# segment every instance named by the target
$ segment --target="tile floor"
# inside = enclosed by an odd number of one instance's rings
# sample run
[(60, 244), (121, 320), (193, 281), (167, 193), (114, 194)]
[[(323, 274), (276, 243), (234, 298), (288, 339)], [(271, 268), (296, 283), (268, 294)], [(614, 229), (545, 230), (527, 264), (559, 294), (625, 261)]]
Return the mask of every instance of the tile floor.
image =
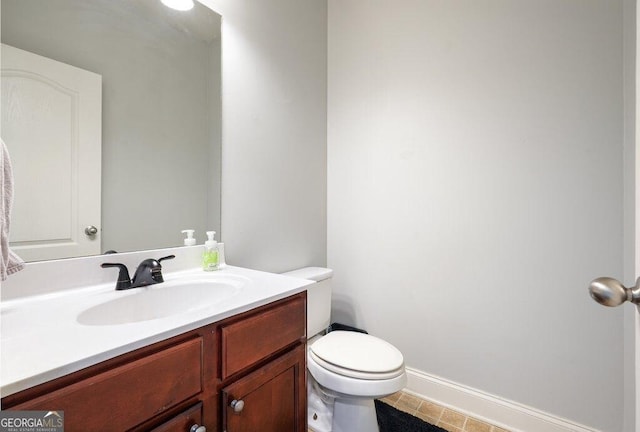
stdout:
[(382, 401), (400, 410), (420, 418), (427, 422), (440, 427), (450, 432), (509, 432), (507, 430), (497, 427), (455, 411), (401, 391), (382, 399)]

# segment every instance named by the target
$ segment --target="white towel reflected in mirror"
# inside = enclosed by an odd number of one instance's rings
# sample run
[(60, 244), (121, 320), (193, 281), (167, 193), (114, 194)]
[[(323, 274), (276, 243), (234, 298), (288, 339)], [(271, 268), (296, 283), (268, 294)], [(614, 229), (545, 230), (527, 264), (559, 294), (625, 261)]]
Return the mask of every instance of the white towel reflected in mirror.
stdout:
[(0, 280), (6, 280), (7, 276), (17, 272), (24, 268), (24, 262), (13, 252), (9, 249), (9, 239), (11, 208), (13, 201), (13, 176), (10, 157), (4, 141), (0, 138), (0, 191), (1, 195), (0, 204)]

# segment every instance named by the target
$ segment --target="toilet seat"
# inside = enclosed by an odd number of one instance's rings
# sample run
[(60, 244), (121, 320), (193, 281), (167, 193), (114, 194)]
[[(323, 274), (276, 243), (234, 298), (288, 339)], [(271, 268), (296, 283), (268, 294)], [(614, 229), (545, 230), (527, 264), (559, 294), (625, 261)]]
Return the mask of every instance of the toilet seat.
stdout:
[(399, 350), (384, 340), (367, 334), (347, 331), (334, 331), (315, 341), (309, 348), (309, 356), (320, 366), (334, 373), (347, 377), (364, 380), (386, 380), (398, 377), (404, 373), (404, 362), (403, 357)]

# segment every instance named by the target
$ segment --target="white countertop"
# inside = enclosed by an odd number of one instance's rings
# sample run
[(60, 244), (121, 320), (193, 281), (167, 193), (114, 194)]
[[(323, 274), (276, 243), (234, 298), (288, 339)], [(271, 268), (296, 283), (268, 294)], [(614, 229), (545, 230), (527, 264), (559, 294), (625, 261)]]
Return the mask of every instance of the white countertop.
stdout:
[(313, 281), (236, 267), (228, 266), (216, 272), (205, 272), (195, 269), (164, 274), (165, 283), (196, 276), (200, 280), (204, 278), (233, 280), (243, 285), (237, 294), (221, 300), (211, 305), (199, 305), (184, 312), (160, 318), (130, 323), (107, 325), (85, 325), (78, 318), (82, 312), (99, 304), (128, 295), (132, 295), (139, 290), (149, 290), (160, 288), (162, 284), (122, 291), (115, 291), (115, 280), (109, 283), (4, 301), (0, 305), (0, 393), (3, 397), (79, 370), (136, 349), (183, 333), (305, 290)]

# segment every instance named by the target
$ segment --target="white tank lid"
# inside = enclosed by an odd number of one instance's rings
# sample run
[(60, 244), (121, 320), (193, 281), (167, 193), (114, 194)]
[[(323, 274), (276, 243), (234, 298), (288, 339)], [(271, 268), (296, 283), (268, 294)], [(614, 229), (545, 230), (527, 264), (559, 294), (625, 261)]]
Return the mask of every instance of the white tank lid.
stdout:
[(284, 273), (283, 274), (287, 276), (295, 277), (304, 279), (311, 280), (318, 282), (332, 277), (334, 271), (331, 269), (319, 267), (306, 267), (303, 268)]
[(313, 353), (322, 360), (342, 368), (371, 373), (382, 373), (394, 371), (402, 367), (404, 363), (402, 354), (396, 347), (381, 339), (367, 334), (347, 331), (332, 331), (312, 344), (310, 348)]

